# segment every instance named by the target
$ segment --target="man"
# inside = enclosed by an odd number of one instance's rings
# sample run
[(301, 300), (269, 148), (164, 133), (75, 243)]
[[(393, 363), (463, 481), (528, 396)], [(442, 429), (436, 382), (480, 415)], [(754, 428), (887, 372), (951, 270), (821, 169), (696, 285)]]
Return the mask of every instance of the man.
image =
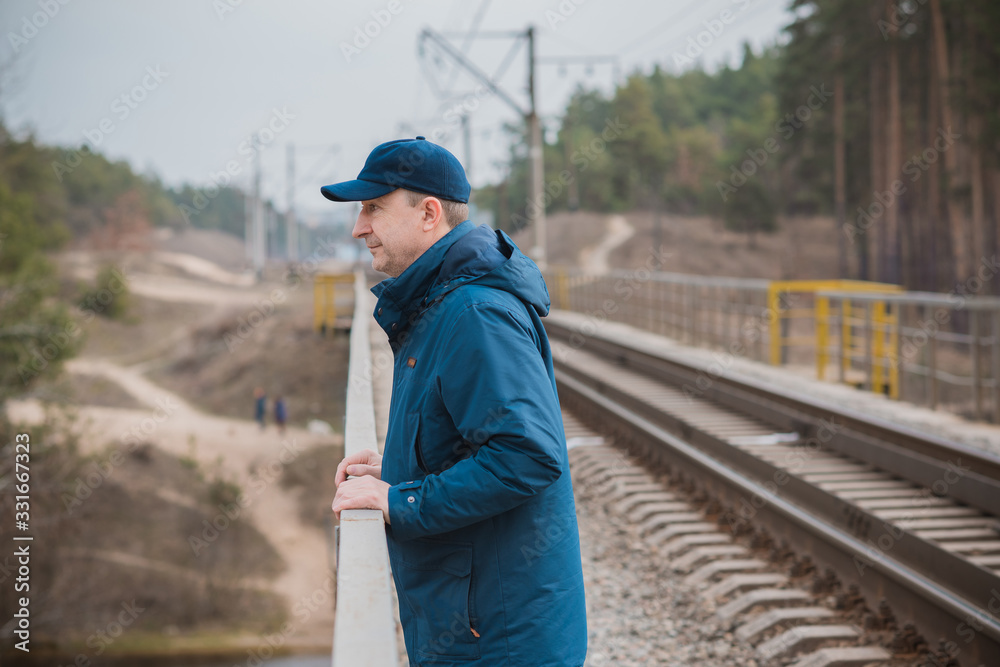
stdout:
[(331, 200), (363, 203), (352, 235), (366, 241), (374, 268), (391, 276), (371, 289), (378, 298), (374, 317), (387, 334), (395, 356), (393, 388), (384, 458), (371, 451), (344, 460), (338, 467), (333, 511), (371, 507), (382, 511), (410, 665), (583, 665), (586, 649), (585, 602), (573, 492), (549, 344), (540, 319), (549, 311), (549, 296), (539, 270), (504, 233), (467, 221), (470, 186), (459, 160), (443, 148), (419, 137), (381, 144), (372, 151), (357, 180), (322, 187), (322, 193)]
[(258, 387), (254, 389), (255, 409), (255, 419), (259, 424), (262, 431), (265, 427), (266, 409), (266, 393), (262, 387)]

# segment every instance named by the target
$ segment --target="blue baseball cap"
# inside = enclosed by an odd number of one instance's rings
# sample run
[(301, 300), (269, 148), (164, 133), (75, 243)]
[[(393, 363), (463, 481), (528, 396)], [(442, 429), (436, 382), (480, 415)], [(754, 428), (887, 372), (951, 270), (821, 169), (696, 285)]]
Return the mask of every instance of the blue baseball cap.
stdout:
[(410, 190), (457, 202), (468, 203), (471, 188), (462, 165), (454, 155), (444, 148), (427, 140), (421, 135), (413, 139), (401, 139), (380, 144), (370, 154), (356, 180), (349, 181), (323, 186), (320, 191), (327, 199), (340, 202), (369, 200), (383, 196), (399, 188)]

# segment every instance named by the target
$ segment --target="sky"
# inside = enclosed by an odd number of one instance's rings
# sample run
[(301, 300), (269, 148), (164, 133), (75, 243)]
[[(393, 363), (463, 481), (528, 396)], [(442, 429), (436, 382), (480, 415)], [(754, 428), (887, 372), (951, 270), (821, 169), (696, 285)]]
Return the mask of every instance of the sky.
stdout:
[[(536, 94), (540, 115), (554, 132), (559, 114), (577, 85), (609, 92), (632, 71), (650, 72), (655, 64), (674, 72), (700, 62), (710, 69), (739, 62), (745, 40), (757, 48), (775, 41), (790, 20), (786, 0), (343, 0), (331, 2), (303, 0), (4, 0), (0, 5), (0, 66), (0, 109), (7, 127), (19, 133), (32, 132), (42, 142), (73, 147), (86, 143), (112, 158), (128, 160), (139, 172), (154, 174), (168, 184), (226, 182), (247, 188), (259, 163), (263, 191), (281, 210), (288, 204), (287, 145), (295, 146), (294, 203), (302, 215), (324, 208), (319, 186), (356, 177), (373, 146), (395, 138), (424, 135), (451, 149), (465, 164), (474, 187), (498, 180), (511, 141), (503, 125), (518, 121), (518, 111), (458, 66), (434, 42), (424, 39), (424, 57), (417, 54), (422, 30), (431, 28), (491, 79), (522, 109), (528, 106), (526, 40), (500, 33), (522, 34), (529, 25), (536, 27)], [(470, 151), (466, 152), (460, 118), (468, 112)], [(547, 59), (593, 57), (561, 64)], [(476, 39), (461, 35), (478, 26)]]

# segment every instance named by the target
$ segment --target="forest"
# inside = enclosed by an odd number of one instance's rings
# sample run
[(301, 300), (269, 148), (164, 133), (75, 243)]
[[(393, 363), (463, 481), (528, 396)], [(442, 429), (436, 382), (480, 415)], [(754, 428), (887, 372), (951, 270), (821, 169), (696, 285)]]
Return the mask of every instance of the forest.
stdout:
[[(839, 277), (899, 283), (916, 290), (948, 291), (984, 272), (995, 273), (1000, 204), (1000, 3), (983, 0), (797, 0), (790, 5), (794, 16), (779, 43), (757, 54), (746, 46), (740, 66), (708, 72), (698, 67), (674, 74), (661, 67), (631, 73), (610, 97), (593, 90), (579, 89), (554, 124), (557, 140), (545, 146), (547, 210), (622, 211), (640, 209), (721, 216), (730, 228), (753, 234), (794, 222), (798, 215), (827, 215), (836, 224)], [(480, 205), (492, 208), (500, 223), (522, 224), (525, 219), (527, 151), (523, 127), (512, 124), (508, 179), (478, 192)], [(607, 141), (609, 122), (624, 129)], [(996, 286), (983, 285), (982, 292), (997, 292)]]
[[(137, 174), (127, 162), (110, 160), (83, 147), (60, 147), (41, 145), (33, 136), (17, 137), (0, 124), (0, 406), (11, 395), (32, 387), (39, 377), (38, 364), (55, 367), (75, 353), (77, 337), (66, 303), (57, 297), (60, 287), (51, 253), (72, 243), (93, 250), (142, 250), (149, 244), (148, 232), (155, 227), (167, 226), (178, 228), (188, 224), (227, 231), (243, 237), (243, 194), (232, 187), (211, 191), (188, 186), (169, 188), (153, 176)], [(36, 357), (38, 346), (46, 350), (44, 360)]]

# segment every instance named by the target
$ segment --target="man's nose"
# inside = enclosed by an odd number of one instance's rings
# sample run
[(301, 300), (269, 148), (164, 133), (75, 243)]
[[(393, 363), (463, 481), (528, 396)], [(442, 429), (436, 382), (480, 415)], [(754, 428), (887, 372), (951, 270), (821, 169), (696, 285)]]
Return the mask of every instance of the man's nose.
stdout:
[(355, 238), (360, 239), (371, 232), (371, 227), (364, 219), (363, 212), (358, 217), (352, 232), (352, 236)]

